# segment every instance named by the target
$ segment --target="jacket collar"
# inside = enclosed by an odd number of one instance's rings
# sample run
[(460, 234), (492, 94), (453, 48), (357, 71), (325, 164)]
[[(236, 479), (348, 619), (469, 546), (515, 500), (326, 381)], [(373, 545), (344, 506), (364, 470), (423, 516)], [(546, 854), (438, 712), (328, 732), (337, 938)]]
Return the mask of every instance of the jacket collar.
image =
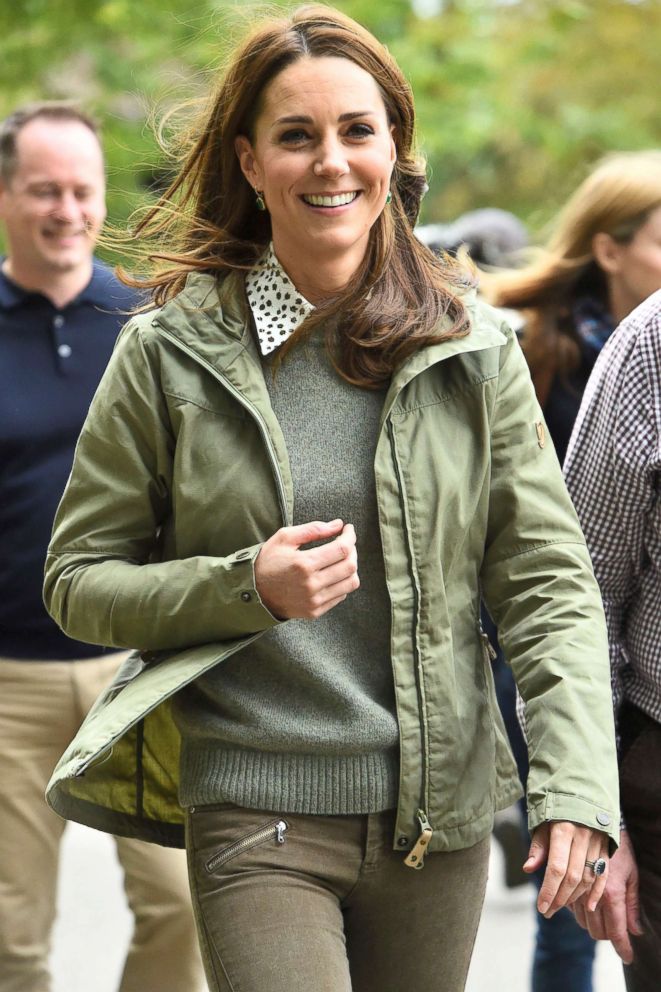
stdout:
[[(154, 321), (181, 342), (184, 347), (227, 378), (253, 402), (262, 407), (261, 376), (254, 376), (255, 364), (259, 364), (258, 350), (252, 331), (250, 313), (245, 294), (243, 273), (233, 272), (221, 280), (210, 274), (194, 273), (189, 275), (184, 291), (154, 314)], [(475, 291), (471, 290), (463, 298), (471, 319), (471, 331), (463, 337), (453, 338), (419, 350), (395, 373), (384, 404), (384, 416), (388, 413), (404, 386), (426, 369), (451, 357), (503, 346), (508, 341), (501, 330), (502, 316), (498, 311), (478, 300)]]

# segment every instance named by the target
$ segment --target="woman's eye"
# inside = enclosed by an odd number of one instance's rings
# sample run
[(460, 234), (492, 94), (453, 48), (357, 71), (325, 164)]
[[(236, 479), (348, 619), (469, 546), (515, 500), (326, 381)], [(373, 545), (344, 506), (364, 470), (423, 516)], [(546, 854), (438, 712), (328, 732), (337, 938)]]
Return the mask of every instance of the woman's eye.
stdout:
[(280, 138), (280, 141), (287, 144), (298, 144), (308, 139), (308, 133), (301, 129), (292, 129), (283, 133)]
[(348, 135), (351, 137), (365, 138), (374, 134), (374, 130), (369, 124), (353, 124), (348, 131)]

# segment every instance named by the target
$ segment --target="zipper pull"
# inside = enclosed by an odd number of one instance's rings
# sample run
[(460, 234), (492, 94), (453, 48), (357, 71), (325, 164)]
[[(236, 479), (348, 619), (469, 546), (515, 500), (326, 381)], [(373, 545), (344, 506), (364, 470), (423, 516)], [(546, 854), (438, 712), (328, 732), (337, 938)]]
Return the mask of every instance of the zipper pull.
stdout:
[(426, 814), (423, 810), (417, 810), (417, 818), (420, 824), (421, 832), (416, 843), (405, 859), (404, 863), (408, 866), (418, 870), (424, 868), (424, 859), (427, 847), (433, 835), (433, 831)]
[(287, 824), (282, 820), (275, 825), (276, 837), (277, 843), (281, 844), (285, 844), (285, 833), (287, 829)]
[(480, 635), (482, 639), (485, 649), (489, 659), (493, 662), (497, 657), (497, 653), (494, 648), (487, 634), (481, 629)]

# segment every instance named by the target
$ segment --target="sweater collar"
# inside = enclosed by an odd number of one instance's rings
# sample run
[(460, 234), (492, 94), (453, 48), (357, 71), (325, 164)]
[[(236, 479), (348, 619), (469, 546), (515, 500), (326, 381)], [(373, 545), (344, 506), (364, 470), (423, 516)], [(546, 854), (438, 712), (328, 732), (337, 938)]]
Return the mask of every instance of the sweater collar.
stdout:
[(246, 277), (246, 294), (255, 323), (261, 355), (266, 355), (275, 350), (288, 339), (314, 310), (314, 306), (297, 290), (280, 263), (270, 242), (266, 251)]

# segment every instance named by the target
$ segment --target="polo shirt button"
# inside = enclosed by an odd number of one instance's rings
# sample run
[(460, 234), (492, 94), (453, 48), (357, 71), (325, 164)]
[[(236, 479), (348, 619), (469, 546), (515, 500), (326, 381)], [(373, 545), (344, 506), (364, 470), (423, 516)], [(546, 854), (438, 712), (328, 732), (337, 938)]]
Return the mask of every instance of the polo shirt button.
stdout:
[(241, 595), (241, 600), (246, 603), (250, 602), (252, 598), (251, 593), (246, 591), (244, 591)]
[(71, 356), (72, 352), (71, 347), (67, 344), (60, 344), (57, 349), (58, 355), (62, 358), (67, 358)]
[(61, 328), (64, 324), (65, 320), (62, 315), (56, 315), (53, 319), (53, 326), (56, 328)]
[(596, 819), (599, 825), (603, 826), (607, 826), (610, 824), (611, 820), (610, 816), (604, 812), (600, 812), (596, 814)]

